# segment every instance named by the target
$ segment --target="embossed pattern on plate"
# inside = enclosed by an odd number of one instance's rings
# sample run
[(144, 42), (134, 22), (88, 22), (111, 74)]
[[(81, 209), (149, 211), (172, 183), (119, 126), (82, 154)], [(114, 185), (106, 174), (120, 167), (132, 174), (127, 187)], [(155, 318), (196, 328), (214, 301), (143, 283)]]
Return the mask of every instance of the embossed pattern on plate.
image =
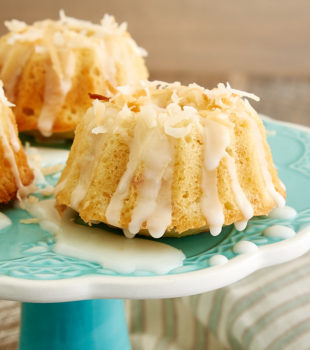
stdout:
[[(208, 233), (177, 239), (166, 238), (159, 240), (182, 250), (186, 256), (183, 266), (172, 271), (165, 275), (169, 280), (169, 276), (190, 277), (192, 272), (204, 271), (204, 275), (213, 269), (210, 264), (210, 257), (220, 254), (228, 257), (228, 262), (221, 269), (227, 268), (230, 263), (238, 260), (237, 254), (233, 251), (233, 246), (242, 239), (255, 243), (258, 247), (270, 246), (270, 249), (278, 247), (277, 243), (285, 240), (278, 238), (271, 238), (263, 235), (263, 230), (270, 225), (279, 224), (293, 228), (297, 233), (310, 224), (310, 132), (306, 128), (280, 123), (270, 119), (265, 119), (264, 122), (267, 129), (268, 140), (272, 150), (274, 160), (279, 172), (280, 177), (287, 187), (288, 199), (288, 205), (294, 207), (297, 211), (297, 216), (292, 220), (277, 220), (266, 217), (253, 218), (244, 231), (238, 233), (233, 226), (226, 227), (219, 236), (213, 237)], [(146, 277), (161, 277), (148, 271), (137, 271), (132, 274), (122, 274), (105, 268), (99, 264), (81, 260), (57, 254), (52, 250), (56, 240), (52, 235), (40, 229), (38, 224), (25, 225), (19, 223), (19, 219), (30, 217), (24, 210), (11, 208), (4, 212), (15, 222), (12, 226), (0, 231), (0, 275), (21, 279), (42, 281), (68, 279), (82, 276), (86, 277), (102, 276), (111, 278), (115, 277), (128, 279), (141, 278), (147, 283)], [(304, 253), (307, 249), (303, 246), (300, 253), (290, 252), (290, 239), (281, 245), (282, 257), (263, 261), (248, 272), (240, 271), (240, 276), (227, 281), (226, 284), (243, 277), (249, 273), (261, 267), (288, 260)], [(57, 179), (50, 175), (48, 181), (54, 184)], [(171, 292), (164, 296), (179, 295)], [(225, 285), (225, 280), (217, 285), (220, 286)], [(310, 232), (306, 235), (299, 236), (309, 238)], [(303, 244), (301, 238), (296, 244)], [(290, 253), (285, 256), (285, 252)]]

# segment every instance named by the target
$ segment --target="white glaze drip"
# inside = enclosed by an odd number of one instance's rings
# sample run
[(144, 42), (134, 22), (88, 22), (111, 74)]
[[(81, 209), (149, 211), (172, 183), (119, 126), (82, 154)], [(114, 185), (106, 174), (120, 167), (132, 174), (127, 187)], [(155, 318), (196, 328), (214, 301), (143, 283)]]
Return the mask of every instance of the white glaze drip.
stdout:
[(202, 176), (202, 186), (203, 192), (201, 200), (201, 208), (203, 213), (207, 220), (210, 232), (213, 236), (217, 236), (221, 232), (223, 224), (225, 219), (223, 211), (222, 205), (219, 199), (217, 185), (217, 171), (215, 170), (212, 171), (204, 170)]
[(18, 152), (19, 151), (21, 147), (16, 131), (12, 122), (11, 118), (7, 118), (8, 132), (9, 130), (10, 139), (14, 152)]
[(16, 162), (14, 151), (14, 148), (11, 144), (5, 131), (5, 130), (9, 131), (8, 123), (11, 123), (10, 118), (8, 114), (9, 110), (0, 102), (0, 139), (1, 139), (4, 151), (4, 156), (8, 161), (10, 165), (12, 173), (14, 177), (16, 185), (18, 189), (17, 194), (17, 198), (24, 197), (36, 188), (33, 185), (25, 186), (22, 182), (17, 163)]
[[(94, 107), (95, 116), (94, 120), (88, 126), (88, 147), (84, 155), (83, 155), (78, 159), (79, 163), (79, 167), (80, 171), (78, 183), (72, 192), (71, 197), (70, 207), (76, 210), (78, 210), (80, 203), (85, 197), (87, 193), (90, 184), (92, 180), (95, 169), (97, 163), (95, 160), (99, 158), (102, 151), (105, 140), (106, 139), (104, 134), (93, 134), (91, 131), (95, 125), (95, 120), (98, 113), (102, 113), (103, 111), (100, 105), (96, 104), (95, 103)], [(62, 186), (56, 189), (58, 193), (63, 189), (65, 185), (60, 185)]]
[[(143, 134), (139, 133), (139, 128), (136, 128), (135, 137), (131, 145), (128, 164), (125, 172), (120, 180), (116, 190), (113, 195), (107, 208), (105, 213), (108, 223), (115, 226), (119, 227), (119, 221), (124, 199), (128, 196), (130, 184), (141, 157), (140, 153), (143, 149)], [(141, 139), (141, 143), (139, 142)]]
[(26, 195), (27, 193), (26, 189), (21, 180), (21, 179), (13, 150), (12, 149), (7, 137), (3, 131), (2, 132), (3, 125), (0, 117), (0, 136), (2, 140), (2, 144), (4, 148), (4, 154), (5, 158), (9, 161), (11, 168), (15, 181), (16, 184), (19, 190), (19, 194), (22, 196)]
[(212, 120), (205, 120), (204, 133), (204, 156), (202, 180), (202, 189), (201, 208), (203, 213), (207, 220), (210, 232), (214, 236), (218, 235), (221, 231), (225, 219), (221, 202), (220, 201), (218, 193), (217, 178), (217, 168), (220, 162), (226, 153), (226, 149), (230, 142), (230, 136), (228, 127)]
[(3, 103), (4, 106), (9, 107), (14, 107), (14, 104), (9, 101), (8, 100), (4, 92), (3, 87), (3, 83), (0, 79), (0, 102)]
[[(78, 184), (72, 192), (71, 197), (71, 202), (70, 207), (76, 210), (78, 210), (80, 203), (85, 197), (87, 193), (88, 189), (93, 177), (95, 171), (96, 163), (95, 159), (100, 156), (105, 139), (104, 135), (97, 136), (90, 134), (89, 137), (90, 142), (90, 146), (89, 150), (94, 152), (89, 152), (81, 158), (79, 163), (80, 165), (80, 174)], [(92, 147), (91, 145), (96, 145), (96, 147)]]
[(208, 170), (213, 170), (218, 167), (220, 162), (226, 153), (226, 149), (230, 143), (230, 132), (228, 127), (212, 120), (207, 119), (205, 121), (204, 134), (205, 132), (204, 162), (205, 168)]
[(5, 56), (1, 61), (4, 62), (3, 67), (1, 71), (1, 78), (5, 86), (6, 90), (6, 95), (9, 100), (14, 102), (15, 92), (14, 93), (16, 83), (21, 73), (23, 68), (30, 56), (32, 52), (32, 48), (26, 45), (22, 44), (17, 44), (11, 47), (7, 52)]
[(101, 229), (76, 224), (72, 221), (73, 215), (72, 210), (67, 212), (65, 217), (61, 220), (58, 213), (54, 207), (56, 201), (52, 200), (47, 200), (32, 204), (24, 202), (26, 209), (32, 216), (37, 217), (40, 221), (40, 226), (45, 230), (56, 235), (56, 244), (54, 250), (58, 253), (99, 263), (104, 267), (122, 273), (131, 273), (138, 270), (154, 272), (160, 274), (166, 273), (173, 269), (181, 266), (185, 257), (181, 251), (166, 244), (138, 238), (134, 240), (130, 240), (120, 235), (111, 233)]
[(11, 225), (12, 223), (11, 219), (3, 213), (1, 211), (0, 213), (0, 231), (7, 227)]
[(122, 230), (126, 238), (131, 239), (135, 237), (135, 234), (130, 233), (128, 229), (124, 229)]
[(241, 221), (234, 223), (235, 229), (238, 231), (244, 231), (246, 229), (248, 222), (247, 220), (243, 220), (245, 221)]
[(296, 217), (297, 213), (295, 209), (291, 207), (287, 206), (282, 207), (284, 208), (275, 208), (269, 213), (268, 217), (272, 218), (273, 219), (293, 219)]
[(243, 240), (244, 241), (240, 241), (233, 246), (233, 251), (237, 254), (243, 254), (252, 253), (256, 251), (257, 251), (258, 248), (256, 244), (252, 242)]
[[(271, 196), (280, 208), (285, 206), (285, 200), (280, 193), (277, 192), (273, 183), (271, 175), (268, 168), (268, 164), (266, 159), (266, 155), (263, 141), (262, 136), (258, 127), (252, 116), (246, 116), (246, 118), (250, 123), (254, 141), (256, 142), (256, 146), (257, 156), (259, 160), (263, 177), (265, 182), (266, 187)], [(246, 100), (246, 104), (251, 112), (253, 109)]]
[[(157, 215), (160, 214), (160, 210), (156, 209), (158, 203), (157, 199), (162, 183), (162, 179), (167, 168), (172, 159), (170, 146), (167, 136), (156, 128), (149, 131), (143, 146), (143, 151), (140, 159), (143, 163), (144, 168), (142, 184), (138, 186), (138, 192), (137, 201), (131, 216), (131, 221), (128, 228), (130, 233), (134, 234), (138, 233), (144, 222), (147, 221), (147, 228), (148, 226), (148, 219), (151, 215), (151, 228), (153, 225), (150, 235), (154, 231), (155, 236), (162, 236), (170, 223), (169, 221), (167, 226)], [(171, 217), (171, 206), (169, 202), (166, 206), (168, 218)], [(167, 216), (165, 218), (167, 221)]]
[(240, 185), (238, 178), (235, 162), (233, 158), (227, 154), (226, 158), (228, 170), (230, 175), (231, 181), (232, 189), (235, 195), (235, 198), (240, 209), (243, 214), (245, 220), (247, 221), (252, 217), (254, 213), (253, 208), (251, 204), (247, 198)]
[(167, 227), (171, 224), (172, 218), (172, 212), (171, 193), (173, 174), (173, 169), (171, 163), (170, 163), (166, 170), (165, 175), (164, 173), (162, 183), (157, 197), (156, 204), (155, 208), (147, 220), (147, 227), (152, 237), (157, 238), (162, 237), (165, 232)]
[(38, 128), (42, 134), (47, 137), (51, 136), (54, 123), (56, 117), (65, 102), (66, 96), (71, 87), (71, 79), (75, 70), (75, 56), (74, 52), (70, 52), (66, 55), (62, 55), (63, 63), (63, 69), (62, 69), (59, 56), (53, 55), (51, 54), (53, 66), (48, 68), (46, 72), (45, 79), (44, 102), (41, 112), (38, 118)]
[(209, 260), (209, 264), (212, 266), (217, 266), (226, 264), (228, 262), (228, 258), (226, 256), (219, 254), (212, 256)]
[(296, 234), (296, 232), (292, 229), (289, 227), (281, 225), (274, 225), (265, 229), (263, 233), (266, 237), (279, 238), (287, 239), (288, 238), (294, 237)]
[[(142, 183), (137, 185), (138, 192), (136, 205), (132, 213), (131, 220), (127, 231), (131, 234), (135, 234), (139, 232), (143, 223), (147, 221), (147, 227), (150, 227), (150, 234), (157, 237), (162, 236), (171, 220), (171, 199), (167, 198), (167, 193), (163, 193), (164, 189), (161, 190), (164, 178), (171, 186), (171, 176), (172, 170), (168, 170), (169, 164), (172, 158), (171, 154), (172, 150), (166, 135), (156, 128), (150, 130), (142, 117), (137, 121), (134, 137), (130, 145), (129, 161), (125, 172), (122, 177), (116, 190), (111, 199), (108, 207), (106, 211), (107, 222), (115, 226), (119, 226), (119, 221), (124, 200), (128, 194), (129, 188), (134, 174), (137, 168), (140, 164), (143, 166)], [(166, 210), (164, 221), (160, 216), (163, 212), (162, 203), (160, 209), (157, 204), (159, 196), (165, 199), (164, 209)]]

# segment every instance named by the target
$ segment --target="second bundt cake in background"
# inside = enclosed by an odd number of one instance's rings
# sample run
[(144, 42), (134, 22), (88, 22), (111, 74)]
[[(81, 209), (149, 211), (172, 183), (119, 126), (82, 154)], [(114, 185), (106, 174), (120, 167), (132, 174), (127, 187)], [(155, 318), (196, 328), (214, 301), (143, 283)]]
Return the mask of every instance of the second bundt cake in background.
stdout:
[(29, 168), (23, 148), (18, 137), (18, 133), (14, 115), (11, 110), (12, 104), (7, 99), (4, 94), (1, 80), (0, 82), (0, 203), (6, 203), (15, 198), (24, 196), (29, 192), (27, 187), (31, 184), (34, 178), (32, 170)]
[(45, 136), (49, 137), (53, 133), (61, 133), (73, 131), (78, 121), (91, 104), (88, 93), (103, 94), (109, 96), (113, 94), (115, 87), (136, 82), (147, 78), (148, 74), (143, 58), (145, 51), (137, 46), (126, 30), (126, 24), (118, 25), (112, 16), (105, 15), (99, 25), (68, 17), (61, 11), (59, 21), (45, 20), (29, 26), (22, 22), (14, 20), (5, 23), (10, 32), (0, 39), (0, 79), (4, 81), (4, 86), (8, 99), (16, 105), (14, 110), (19, 130), (38, 130)]
[(84, 221), (90, 224), (101, 222), (122, 228), (128, 237), (138, 233), (149, 234), (154, 237), (187, 235), (209, 229), (212, 235), (220, 234), (222, 226), (234, 223), (238, 229), (243, 229), (252, 216), (268, 214), (274, 207), (285, 205), (285, 191), (275, 169), (262, 122), (245, 97), (256, 98), (256, 96), (238, 91), (220, 84), (214, 90), (207, 90), (195, 84), (183, 86), (178, 83), (145, 82), (136, 87), (130, 86), (119, 88), (119, 92), (107, 102), (96, 100), (77, 127), (75, 139), (67, 163), (56, 188), (56, 203), (60, 210), (68, 206), (76, 210)]

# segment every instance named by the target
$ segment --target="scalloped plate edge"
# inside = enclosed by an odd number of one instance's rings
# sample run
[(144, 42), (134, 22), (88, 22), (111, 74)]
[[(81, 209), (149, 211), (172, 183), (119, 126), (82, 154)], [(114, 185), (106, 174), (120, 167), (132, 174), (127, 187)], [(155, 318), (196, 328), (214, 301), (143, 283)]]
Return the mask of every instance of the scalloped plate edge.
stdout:
[[(91, 299), (109, 298), (120, 299), (126, 298), (135, 299), (180, 297), (208, 292), (231, 284), (262, 268), (290, 261), (301, 256), (310, 250), (310, 226), (299, 231), (296, 236), (280, 242), (260, 247), (254, 252), (240, 255), (228, 261), (225, 265), (210, 267), (202, 270), (180, 274), (148, 277), (104, 276), (85, 276), (67, 279), (45, 281), (39, 280), (18, 279), (14, 277), (0, 276), (0, 298), (10, 300), (30, 302), (60, 302)], [(262, 115), (262, 118), (281, 124), (304, 130), (310, 133), (310, 128), (292, 123), (280, 122)]]
[(74, 278), (48, 281), (28, 280), (4, 276), (0, 277), (0, 297), (4, 299), (31, 302), (59, 302), (92, 299), (109, 298), (120, 299), (127, 298), (134, 299), (179, 297), (198, 294), (220, 288), (235, 282), (262, 268), (290, 261), (301, 256), (310, 250), (310, 226), (301, 230), (296, 236), (283, 241), (268, 245), (259, 247), (257, 251), (237, 256), (224, 265), (211, 267), (203, 270), (180, 274), (150, 277), (126, 277), (104, 276), (86, 276)]

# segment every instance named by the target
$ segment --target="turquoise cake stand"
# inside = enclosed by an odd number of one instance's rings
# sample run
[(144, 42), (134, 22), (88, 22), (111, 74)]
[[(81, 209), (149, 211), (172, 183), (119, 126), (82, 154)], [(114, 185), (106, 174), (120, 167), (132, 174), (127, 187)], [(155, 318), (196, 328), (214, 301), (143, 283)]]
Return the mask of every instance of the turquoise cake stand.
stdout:
[[(22, 225), (19, 220), (31, 217), (22, 209), (6, 208), (2, 211), (12, 220), (12, 225), (0, 231), (0, 298), (5, 299), (23, 301), (20, 343), (20, 350), (72, 350), (92, 350), (96, 349), (119, 350), (128, 350), (130, 346), (123, 303), (123, 299), (171, 298), (197, 294), (220, 288), (239, 280), (264, 267), (295, 259), (310, 250), (310, 130), (304, 127), (275, 121), (264, 117), (269, 142), (280, 176), (287, 188), (287, 205), (296, 208), (297, 216), (291, 219), (274, 219), (267, 217), (253, 218), (243, 232), (237, 232), (232, 225), (225, 228), (219, 236), (213, 237), (206, 233), (179, 239), (160, 239), (160, 241), (183, 251), (185, 258), (183, 265), (165, 274), (159, 274), (146, 270), (129, 273), (119, 273), (94, 262), (74, 258), (59, 254), (54, 251), (55, 239), (51, 234), (41, 229), (38, 224)], [(64, 162), (68, 152), (62, 149), (63, 145), (57, 148), (40, 148), (40, 152), (46, 166)], [(279, 237), (267, 237), (264, 233), (265, 228), (274, 224), (288, 226), (296, 233), (291, 238)], [(236, 253), (234, 246), (241, 241), (248, 241), (257, 248), (248, 253)], [(213, 266), (212, 257), (220, 255), (224, 264)], [(57, 176), (47, 176), (47, 181), (53, 185), (57, 180)]]
[(118, 350), (131, 350), (128, 334), (123, 304), (122, 300), (107, 300), (89, 300), (59, 303), (22, 303), (22, 312), (19, 349), (24, 350), (60, 350), (64, 349), (69, 350), (93, 350), (97, 349)]

